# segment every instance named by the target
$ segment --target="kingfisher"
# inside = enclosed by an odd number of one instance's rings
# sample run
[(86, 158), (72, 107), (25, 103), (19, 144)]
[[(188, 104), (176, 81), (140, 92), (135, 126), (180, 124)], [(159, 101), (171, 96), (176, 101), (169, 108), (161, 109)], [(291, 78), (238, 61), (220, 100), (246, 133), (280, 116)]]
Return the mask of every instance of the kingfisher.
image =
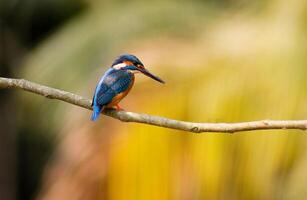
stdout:
[(92, 121), (96, 121), (103, 109), (108, 108), (114, 108), (118, 110), (122, 110), (118, 104), (130, 91), (134, 83), (136, 73), (141, 73), (161, 83), (166, 83), (157, 76), (152, 74), (145, 68), (143, 64), (136, 56), (129, 54), (125, 54), (120, 56), (119, 56), (101, 78), (99, 82), (96, 87), (93, 97), (92, 104), (93, 112), (91, 118)]

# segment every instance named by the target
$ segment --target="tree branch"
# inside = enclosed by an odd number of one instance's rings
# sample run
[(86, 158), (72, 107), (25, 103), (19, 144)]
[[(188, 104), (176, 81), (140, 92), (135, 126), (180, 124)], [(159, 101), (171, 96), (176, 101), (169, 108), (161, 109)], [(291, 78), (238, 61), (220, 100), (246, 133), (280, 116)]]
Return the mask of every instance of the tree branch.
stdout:
[[(131, 112), (121, 111), (117, 111), (112, 109), (108, 109), (103, 112), (106, 115), (114, 118), (124, 122), (134, 122), (148, 124), (168, 128), (191, 132), (199, 133), (206, 132), (217, 132), (232, 133), (244, 131), (260, 130), (275, 129), (294, 129), (307, 130), (307, 120), (266, 120), (246, 122), (232, 123), (199, 123), (182, 121), (144, 114), (140, 114)], [(87, 109), (92, 110), (91, 105), (91, 100), (75, 94), (61, 90), (49, 87), (35, 83), (22, 79), (18, 79), (4, 78), (0, 77), (0, 89), (13, 88), (20, 89), (41, 95), (51, 99), (56, 99), (64, 101)]]

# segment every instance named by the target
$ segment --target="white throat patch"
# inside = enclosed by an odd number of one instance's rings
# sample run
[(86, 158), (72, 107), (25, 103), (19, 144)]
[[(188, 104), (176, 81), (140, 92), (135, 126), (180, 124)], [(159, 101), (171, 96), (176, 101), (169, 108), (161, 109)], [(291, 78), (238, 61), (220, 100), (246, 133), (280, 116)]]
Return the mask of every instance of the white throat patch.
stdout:
[(127, 66), (125, 63), (120, 63), (118, 64), (113, 66), (114, 69), (120, 69)]

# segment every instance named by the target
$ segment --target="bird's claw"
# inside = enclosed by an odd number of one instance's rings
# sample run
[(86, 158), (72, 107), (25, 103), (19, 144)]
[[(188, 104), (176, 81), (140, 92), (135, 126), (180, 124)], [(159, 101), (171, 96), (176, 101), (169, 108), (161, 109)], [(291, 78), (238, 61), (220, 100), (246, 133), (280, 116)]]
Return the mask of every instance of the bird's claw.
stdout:
[(126, 111), (118, 105), (116, 105), (115, 108), (117, 111)]

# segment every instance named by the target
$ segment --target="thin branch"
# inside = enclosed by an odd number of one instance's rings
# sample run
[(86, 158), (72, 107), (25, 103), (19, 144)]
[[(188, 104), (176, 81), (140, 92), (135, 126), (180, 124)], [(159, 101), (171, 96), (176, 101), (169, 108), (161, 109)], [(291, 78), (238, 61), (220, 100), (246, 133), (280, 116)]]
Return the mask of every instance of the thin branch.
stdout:
[[(206, 132), (215, 132), (232, 133), (244, 131), (260, 130), (275, 129), (294, 129), (307, 130), (307, 120), (266, 120), (246, 122), (232, 123), (200, 123), (181, 121), (162, 117), (123, 111), (119, 111), (108, 109), (103, 112), (104, 114), (124, 122), (134, 122), (148, 124), (168, 128), (191, 132), (199, 133)], [(92, 110), (91, 105), (91, 100), (75, 94), (61, 90), (49, 87), (35, 83), (22, 79), (18, 79), (4, 78), (0, 77), (0, 89), (11, 88), (21, 89), (44, 96), (51, 99), (56, 99), (64, 101), (87, 109)]]

